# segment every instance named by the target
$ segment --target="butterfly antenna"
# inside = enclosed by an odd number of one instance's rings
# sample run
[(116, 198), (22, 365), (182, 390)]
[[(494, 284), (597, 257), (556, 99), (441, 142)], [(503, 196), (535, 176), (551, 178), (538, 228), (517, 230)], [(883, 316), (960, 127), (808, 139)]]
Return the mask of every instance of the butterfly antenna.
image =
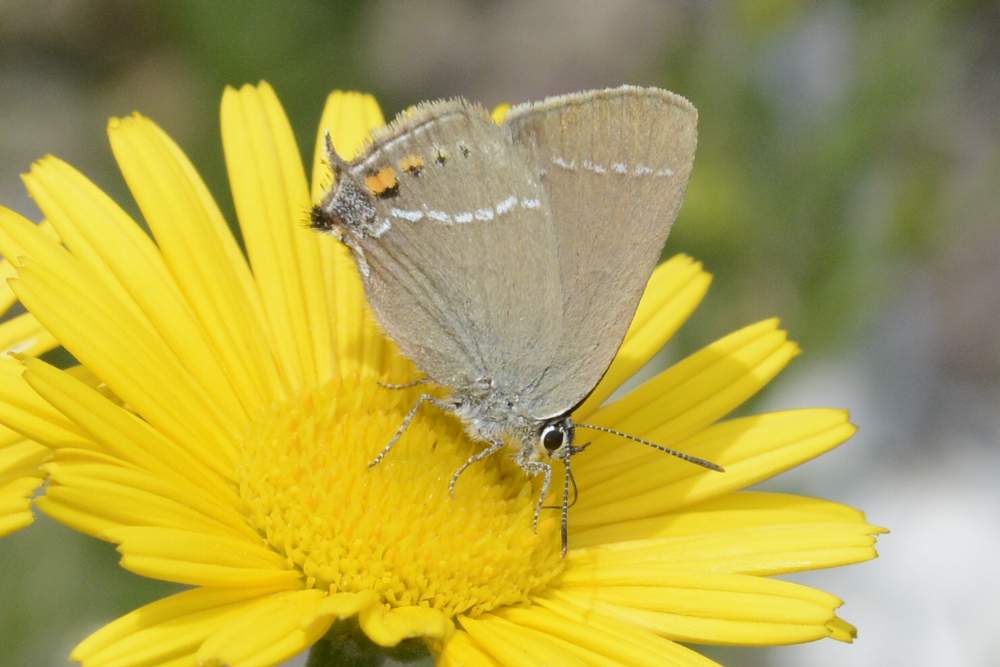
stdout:
[(655, 443), (611, 428), (595, 425), (576, 423), (576, 428), (584, 428), (614, 435), (645, 445), (669, 455), (714, 471), (721, 472), (725, 472), (725, 469), (721, 466), (705, 459), (663, 446)]

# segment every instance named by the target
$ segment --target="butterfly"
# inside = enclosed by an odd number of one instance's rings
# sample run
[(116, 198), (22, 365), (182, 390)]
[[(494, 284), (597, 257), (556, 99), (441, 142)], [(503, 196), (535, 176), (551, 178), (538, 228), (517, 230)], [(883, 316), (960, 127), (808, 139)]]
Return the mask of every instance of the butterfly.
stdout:
[(567, 550), (572, 457), (585, 449), (575, 443), (577, 428), (605, 431), (631, 439), (707, 468), (722, 471), (717, 464), (601, 426), (575, 423), (571, 414), (597, 386), (620, 346), (679, 209), (691, 172), (697, 137), (697, 111), (686, 99), (661, 89), (625, 86), (562, 96), (513, 107), (500, 125), (481, 107), (459, 99), (426, 103), (404, 113), (375, 135), (365, 150), (350, 163), (340, 158), (327, 138), (327, 151), (336, 181), (310, 215), (312, 228), (333, 234), (351, 249), (377, 322), (432, 383), (448, 388), (448, 399), (423, 393), (372, 465), (381, 461), (401, 437), (422, 405), (428, 402), (460, 418), (469, 436), (484, 445), (451, 476), (450, 492), (469, 466), (511, 446), (514, 460), (527, 475), (543, 477), (534, 515), (535, 529), (553, 478), (552, 460), (565, 465), (561, 526), (563, 553)]

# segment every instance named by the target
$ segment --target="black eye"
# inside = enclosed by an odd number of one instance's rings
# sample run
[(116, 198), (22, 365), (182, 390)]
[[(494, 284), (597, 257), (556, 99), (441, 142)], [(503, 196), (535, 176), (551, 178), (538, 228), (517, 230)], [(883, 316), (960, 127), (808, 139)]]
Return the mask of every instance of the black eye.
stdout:
[(555, 451), (561, 447), (563, 443), (563, 432), (557, 427), (552, 426), (545, 429), (541, 437), (542, 443), (546, 450), (551, 453)]

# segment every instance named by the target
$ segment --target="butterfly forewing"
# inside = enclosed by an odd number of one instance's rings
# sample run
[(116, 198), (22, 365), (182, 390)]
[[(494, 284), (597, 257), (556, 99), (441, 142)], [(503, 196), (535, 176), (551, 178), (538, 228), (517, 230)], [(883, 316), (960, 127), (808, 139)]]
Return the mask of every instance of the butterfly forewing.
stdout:
[(458, 100), (424, 105), (408, 113), (376, 137), (368, 151), (351, 165), (344, 176), (353, 179), (371, 198), (378, 216), (366, 236), (347, 240), (354, 248), (367, 293), (380, 325), (432, 380), (461, 392), (468, 384), (489, 380), (498, 390), (515, 396), (542, 375), (563, 335), (556, 234), (545, 192), (526, 156), (512, 145), (508, 132), (495, 124), (485, 111)]
[(511, 109), (504, 124), (540, 175), (551, 207), (557, 240), (561, 293), (562, 337), (532, 396), (531, 414), (540, 418), (561, 414), (574, 407), (590, 393), (605, 372), (622, 341), (650, 275), (660, 257), (667, 235), (680, 207), (691, 170), (696, 142), (697, 111), (685, 99), (662, 90), (627, 87), (569, 95)]

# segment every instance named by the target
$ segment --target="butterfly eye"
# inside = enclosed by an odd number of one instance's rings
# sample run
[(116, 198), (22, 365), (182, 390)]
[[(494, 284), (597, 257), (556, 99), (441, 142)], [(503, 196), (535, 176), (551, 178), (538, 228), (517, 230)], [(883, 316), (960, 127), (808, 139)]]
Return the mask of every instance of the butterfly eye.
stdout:
[(562, 446), (564, 441), (564, 434), (562, 428), (557, 425), (551, 425), (544, 428), (540, 436), (540, 439), (545, 449), (550, 453), (554, 452)]

